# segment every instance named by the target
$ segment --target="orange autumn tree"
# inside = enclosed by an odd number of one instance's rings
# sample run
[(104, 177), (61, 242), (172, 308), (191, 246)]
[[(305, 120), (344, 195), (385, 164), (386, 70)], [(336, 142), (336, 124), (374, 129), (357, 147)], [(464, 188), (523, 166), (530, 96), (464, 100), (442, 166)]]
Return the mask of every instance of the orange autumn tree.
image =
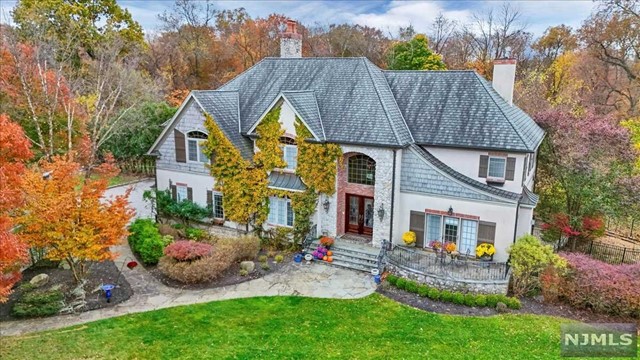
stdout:
[(4, 114), (0, 114), (0, 304), (7, 300), (13, 286), (21, 277), (20, 267), (28, 260), (28, 247), (12, 232), (13, 224), (10, 216), (15, 209), (21, 205), (23, 199), (20, 191), (21, 179), (25, 169), (24, 162), (30, 159), (32, 155), (29, 142), (20, 126), (12, 121)]
[(106, 162), (93, 171), (101, 173), (97, 179), (85, 177), (81, 172), (79, 164), (66, 157), (53, 157), (52, 161), (43, 161), (24, 175), (25, 205), (19, 219), (20, 227), (20, 235), (30, 246), (45, 249), (45, 257), (52, 260), (66, 261), (73, 273), (75, 280), (79, 281), (87, 275), (87, 262), (111, 260), (115, 258), (115, 254), (110, 251), (110, 247), (118, 244), (127, 234), (126, 226), (134, 212), (129, 208), (128, 197), (130, 189), (123, 195), (108, 199), (102, 199), (107, 188), (109, 179), (117, 174), (117, 169), (113, 164), (113, 158), (108, 156)]

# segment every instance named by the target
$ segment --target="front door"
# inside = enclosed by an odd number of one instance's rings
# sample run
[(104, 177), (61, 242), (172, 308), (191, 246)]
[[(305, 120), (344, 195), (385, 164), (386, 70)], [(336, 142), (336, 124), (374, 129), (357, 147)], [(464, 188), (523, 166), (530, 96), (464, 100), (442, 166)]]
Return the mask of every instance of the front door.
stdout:
[(347, 208), (346, 217), (346, 227), (345, 232), (366, 235), (372, 235), (374, 218), (374, 202), (373, 198), (356, 195), (346, 194), (346, 201)]

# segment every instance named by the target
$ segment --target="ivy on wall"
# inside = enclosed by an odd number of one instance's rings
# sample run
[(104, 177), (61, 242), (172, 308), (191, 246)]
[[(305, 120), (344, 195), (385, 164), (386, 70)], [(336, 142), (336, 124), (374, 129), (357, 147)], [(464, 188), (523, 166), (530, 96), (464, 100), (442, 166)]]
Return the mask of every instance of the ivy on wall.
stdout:
[(205, 126), (210, 136), (204, 143), (204, 152), (212, 158), (210, 169), (211, 174), (216, 180), (215, 189), (223, 193), (223, 206), (228, 220), (243, 224), (253, 223), (258, 229), (267, 218), (269, 210), (269, 196), (290, 198), (295, 218), (293, 232), (294, 237), (298, 242), (307, 234), (311, 226), (311, 217), (316, 210), (319, 193), (331, 194), (335, 193), (336, 162), (342, 160), (342, 151), (338, 144), (318, 144), (305, 141), (313, 137), (311, 133), (296, 116), (295, 127), (297, 136), (298, 158), (296, 173), (308, 188), (303, 192), (297, 192), (268, 188), (268, 173), (278, 168), (285, 168), (280, 140), (284, 133), (279, 121), (281, 107), (277, 106), (269, 112), (256, 128), (257, 135), (256, 146), (258, 150), (254, 155), (252, 164), (245, 160), (220, 129), (210, 115), (206, 114)]

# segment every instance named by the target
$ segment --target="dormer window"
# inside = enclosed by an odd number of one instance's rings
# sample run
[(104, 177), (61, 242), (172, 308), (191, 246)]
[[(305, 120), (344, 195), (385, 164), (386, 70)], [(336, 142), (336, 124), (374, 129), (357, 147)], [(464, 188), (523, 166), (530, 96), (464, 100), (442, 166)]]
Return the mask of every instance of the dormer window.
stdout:
[(187, 133), (188, 158), (189, 162), (209, 163), (209, 159), (206, 154), (203, 153), (203, 147), (201, 143), (209, 137), (206, 133), (199, 131), (192, 131)]
[(285, 169), (295, 171), (297, 164), (297, 158), (298, 154), (297, 147), (296, 143), (294, 139), (289, 137), (281, 137), (280, 141), (283, 152), (283, 159), (287, 165)]
[(505, 182), (507, 158), (503, 157), (490, 156), (489, 159), (488, 166), (487, 181), (498, 182)]

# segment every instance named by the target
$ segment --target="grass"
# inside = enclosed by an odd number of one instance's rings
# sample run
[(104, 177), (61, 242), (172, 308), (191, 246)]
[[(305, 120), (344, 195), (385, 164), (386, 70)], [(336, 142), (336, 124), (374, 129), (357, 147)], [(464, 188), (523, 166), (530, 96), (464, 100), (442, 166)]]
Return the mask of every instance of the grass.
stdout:
[(377, 294), (357, 300), (338, 300), (292, 297), (266, 297), (231, 300), (171, 308), (113, 318), (59, 330), (2, 339), (0, 359), (63, 359), (92, 358), (143, 359), (258, 358), (262, 359), (305, 358), (378, 358), (459, 359), (486, 358), (513, 359), (554, 359), (559, 357), (560, 324), (566, 320), (546, 316), (524, 315), (503, 315), (488, 317), (470, 317), (441, 315), (420, 311), (397, 303)]

